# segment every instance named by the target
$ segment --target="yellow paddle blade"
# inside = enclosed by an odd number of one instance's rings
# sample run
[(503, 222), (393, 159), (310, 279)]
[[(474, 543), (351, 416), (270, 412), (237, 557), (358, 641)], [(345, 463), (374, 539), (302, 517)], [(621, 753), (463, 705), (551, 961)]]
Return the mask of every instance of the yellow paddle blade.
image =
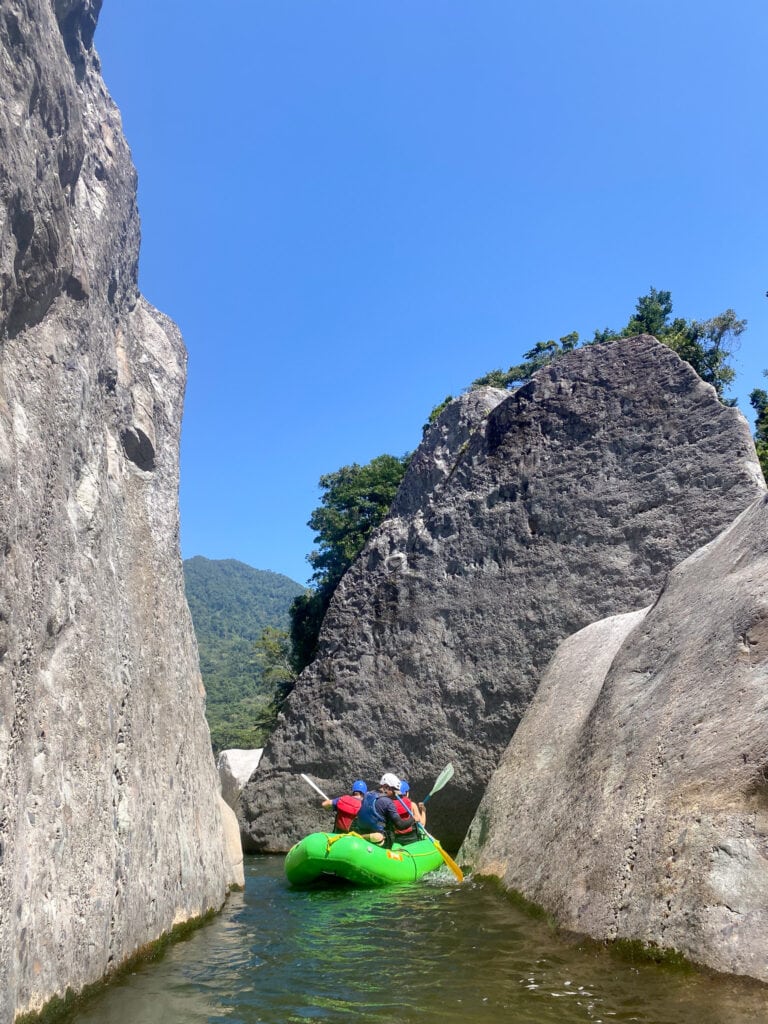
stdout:
[(464, 876), (462, 870), (442, 847), (438, 840), (433, 840), (434, 844), (446, 865), (447, 865), (456, 877), (459, 882), (463, 882)]

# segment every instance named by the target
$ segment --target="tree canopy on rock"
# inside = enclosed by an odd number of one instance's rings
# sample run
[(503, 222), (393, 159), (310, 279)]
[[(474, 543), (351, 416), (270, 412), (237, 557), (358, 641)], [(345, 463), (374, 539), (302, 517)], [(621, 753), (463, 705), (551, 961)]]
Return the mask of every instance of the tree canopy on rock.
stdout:
[[(750, 401), (756, 414), (755, 429), (755, 445), (764, 475), (768, 481), (768, 392), (761, 388), (755, 388), (750, 395)], [(768, 377), (768, 370), (764, 370), (764, 376)]]
[[(316, 533), (317, 548), (306, 557), (313, 567), (312, 588), (295, 600), (291, 608), (291, 635), (294, 669), (300, 671), (313, 660), (324, 615), (340, 579), (360, 552), (373, 529), (386, 517), (410, 457), (381, 455), (363, 467), (355, 463), (321, 477), (319, 483), (323, 493), (320, 506), (314, 510), (308, 524)], [(641, 334), (652, 335), (687, 361), (705, 382), (711, 383), (723, 404), (736, 404), (725, 396), (736, 375), (730, 361), (739, 338), (748, 324), (730, 308), (706, 321), (673, 317), (672, 292), (651, 287), (648, 293), (639, 297), (625, 327), (618, 331), (607, 327), (597, 331), (587, 345), (603, 344)], [(467, 391), (486, 386), (509, 390), (529, 380), (537, 371), (583, 345), (576, 331), (554, 340), (540, 341), (523, 354), (522, 361), (506, 370), (495, 369), (473, 381)], [(768, 477), (768, 392), (757, 388), (750, 397), (757, 414), (756, 443), (764, 472)], [(433, 424), (453, 398), (449, 395), (431, 411), (423, 431)]]
[[(736, 340), (746, 328), (748, 321), (739, 319), (733, 309), (728, 309), (714, 317), (701, 321), (672, 318), (672, 292), (651, 288), (649, 293), (638, 298), (634, 312), (623, 329), (616, 331), (610, 328), (595, 331), (591, 344), (604, 344), (622, 337), (648, 333), (672, 349), (693, 367), (703, 380), (713, 385), (721, 401), (733, 404), (723, 396), (734, 380), (735, 372), (729, 361), (734, 351)], [(506, 370), (496, 369), (472, 382), (471, 388), (486, 386), (512, 388), (530, 379), (538, 370), (580, 345), (578, 332), (572, 332), (558, 340), (541, 341), (523, 355), (523, 362)]]
[(363, 548), (372, 531), (386, 517), (410, 459), (410, 454), (398, 457), (383, 453), (364, 465), (353, 463), (321, 477), (318, 484), (323, 492), (320, 505), (313, 511), (307, 525), (316, 533), (315, 542), (317, 546), (307, 557), (314, 570), (312, 577), (313, 588), (295, 599), (291, 607), (291, 634), (294, 664), (298, 672), (314, 658), (320, 626), (332, 595), (341, 578)]

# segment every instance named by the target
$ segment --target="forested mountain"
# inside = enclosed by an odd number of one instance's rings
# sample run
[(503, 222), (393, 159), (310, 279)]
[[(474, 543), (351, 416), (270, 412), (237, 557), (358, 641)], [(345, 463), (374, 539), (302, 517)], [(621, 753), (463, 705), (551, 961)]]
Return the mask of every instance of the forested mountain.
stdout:
[(302, 586), (284, 575), (254, 568), (236, 560), (211, 560), (198, 555), (184, 561), (185, 587), (199, 647), (201, 672), (207, 692), (207, 713), (214, 750), (259, 746), (263, 741), (263, 725), (273, 693), (272, 688), (264, 683), (254, 647), (256, 641), (267, 626), (287, 630), (289, 623), (288, 608), (295, 597), (305, 592)]

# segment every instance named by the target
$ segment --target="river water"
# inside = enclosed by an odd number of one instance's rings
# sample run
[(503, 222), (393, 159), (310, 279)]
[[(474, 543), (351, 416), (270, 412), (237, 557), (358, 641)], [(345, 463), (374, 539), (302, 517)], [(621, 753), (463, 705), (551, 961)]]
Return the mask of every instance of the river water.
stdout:
[(599, 944), (562, 934), (517, 907), (493, 884), (467, 880), (459, 886), (450, 874), (429, 876), (416, 884), (373, 891), (339, 888), (311, 892), (292, 890), (284, 880), (282, 857), (255, 857), (246, 859), (246, 891), (231, 896), (221, 915), (170, 948), (160, 961), (143, 966), (97, 994), (67, 1017), (67, 1024), (295, 1024), (373, 1021), (395, 1024), (487, 1024), (508, 1021), (517, 1024), (640, 1022), (644, 1024), (757, 1024), (768, 1021), (768, 988), (692, 969), (631, 962)]

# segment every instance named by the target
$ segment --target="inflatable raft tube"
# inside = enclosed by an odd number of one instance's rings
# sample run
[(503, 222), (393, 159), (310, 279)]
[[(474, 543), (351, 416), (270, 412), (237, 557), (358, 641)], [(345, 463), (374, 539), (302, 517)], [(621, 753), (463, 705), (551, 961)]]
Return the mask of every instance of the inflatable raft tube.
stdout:
[(375, 887), (414, 881), (426, 873), (442, 866), (444, 860), (432, 840), (426, 839), (404, 846), (395, 843), (391, 849), (387, 850), (372, 844), (355, 833), (344, 834), (312, 833), (293, 846), (286, 856), (285, 873), (289, 883), (298, 886), (324, 881), (343, 880), (358, 886)]

